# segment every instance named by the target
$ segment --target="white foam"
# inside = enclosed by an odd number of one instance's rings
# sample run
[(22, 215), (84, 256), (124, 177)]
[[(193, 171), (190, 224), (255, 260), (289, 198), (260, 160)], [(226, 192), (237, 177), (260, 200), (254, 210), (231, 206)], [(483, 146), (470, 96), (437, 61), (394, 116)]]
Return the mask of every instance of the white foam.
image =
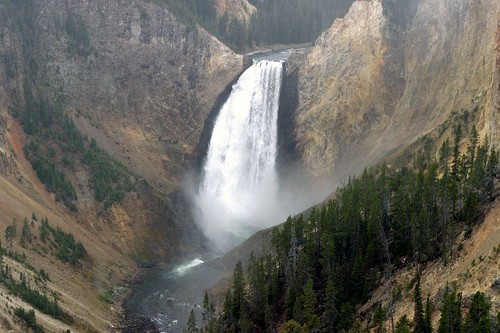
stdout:
[(176, 267), (173, 271), (176, 275), (180, 277), (183, 276), (188, 273), (191, 269), (204, 263), (205, 262), (198, 257), (181, 265), (180, 265)]

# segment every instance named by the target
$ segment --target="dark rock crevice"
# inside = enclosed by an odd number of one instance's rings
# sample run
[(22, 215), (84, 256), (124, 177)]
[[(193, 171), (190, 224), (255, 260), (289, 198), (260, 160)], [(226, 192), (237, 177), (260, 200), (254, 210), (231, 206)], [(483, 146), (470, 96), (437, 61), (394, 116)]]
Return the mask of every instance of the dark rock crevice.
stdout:
[(286, 62), (285, 65), (280, 97), (280, 102), (278, 114), (278, 145), (277, 170), (280, 177), (280, 181), (284, 181), (285, 176), (295, 169), (301, 157), (296, 152), (297, 143), (294, 131), (296, 127), (295, 116), (296, 111), (299, 105), (299, 77), (298, 79), (299, 72), (297, 67), (289, 66)]

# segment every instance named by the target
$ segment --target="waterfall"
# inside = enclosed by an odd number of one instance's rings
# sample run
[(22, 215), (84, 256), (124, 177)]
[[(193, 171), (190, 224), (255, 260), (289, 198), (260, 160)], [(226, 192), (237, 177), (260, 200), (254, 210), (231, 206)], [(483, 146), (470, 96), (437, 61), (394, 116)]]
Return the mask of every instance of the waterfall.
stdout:
[(224, 250), (246, 237), (256, 230), (278, 222), (274, 213), (277, 204), (277, 177), (275, 168), (277, 151), (277, 123), (280, 93), (283, 71), (283, 63), (279, 61), (263, 61), (255, 63), (243, 73), (232, 89), (230, 96), (221, 109), (214, 125), (196, 201), (198, 207), (199, 223), (206, 235), (219, 250)]

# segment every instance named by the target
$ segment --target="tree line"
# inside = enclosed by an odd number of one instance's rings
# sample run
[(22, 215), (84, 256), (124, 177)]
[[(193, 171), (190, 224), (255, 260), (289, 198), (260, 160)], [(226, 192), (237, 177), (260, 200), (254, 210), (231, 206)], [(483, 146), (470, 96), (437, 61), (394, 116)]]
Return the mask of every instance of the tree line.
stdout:
[[(365, 170), (361, 176), (350, 178), (346, 185), (337, 191), (335, 198), (321, 207), (313, 209), (308, 216), (289, 217), (285, 223), (273, 230), (273, 251), (264, 257), (251, 256), (246, 273), (241, 262), (236, 265), (231, 286), (226, 294), (222, 310), (219, 314), (210, 312), (211, 321), (205, 321), (203, 330), (210, 332), (261, 332), (270, 331), (293, 332), (294, 323), (308, 332), (336, 332), (352, 330), (356, 318), (356, 306), (368, 300), (370, 292), (384, 279), (390, 279), (394, 270), (409, 264), (420, 264), (440, 258), (447, 265), (458, 250), (454, 245), (460, 231), (465, 231), (466, 237), (481, 217), (481, 204), (493, 199), (493, 185), (499, 174), (499, 154), (488, 143), (487, 137), (481, 145), (476, 128), (472, 127), (466, 152), (460, 154), (461, 129), (457, 126), (453, 142), (446, 140), (441, 147), (438, 158), (431, 161), (417, 156), (411, 165), (398, 168), (385, 165)], [(420, 321), (411, 325), (413, 332), (432, 332), (421, 328)], [(418, 305), (418, 318), (426, 318), (423, 305)], [(381, 309), (375, 316), (380, 322), (388, 314)], [(438, 332), (462, 332), (455, 329), (443, 329)], [(469, 327), (466, 332), (488, 332), (473, 329)], [(451, 310), (444, 306), (445, 313)]]
[(187, 0), (183, 1), (169, 0), (154, 0), (159, 4), (164, 4), (184, 23), (191, 27), (198, 24), (217, 37), (227, 45), (237, 51), (260, 45), (304, 43), (313, 41), (321, 32), (330, 26), (335, 18), (344, 16), (353, 1), (349, 0), (268, 0), (264, 1), (256, 0), (248, 1), (258, 9), (252, 15), (248, 24), (225, 14), (219, 17), (215, 9), (215, 0)]

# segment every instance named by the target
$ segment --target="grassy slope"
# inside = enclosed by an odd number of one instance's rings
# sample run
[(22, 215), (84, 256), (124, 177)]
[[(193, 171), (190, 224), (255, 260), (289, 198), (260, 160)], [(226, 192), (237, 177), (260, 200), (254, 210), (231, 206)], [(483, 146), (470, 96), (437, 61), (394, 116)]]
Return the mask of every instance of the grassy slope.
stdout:
[[(76, 216), (61, 204), (56, 203), (52, 195), (46, 192), (44, 187), (36, 177), (35, 173), (23, 155), (22, 144), (25, 138), (18, 124), (11, 119), (6, 137), (11, 146), (11, 152), (15, 162), (14, 174), (0, 176), (0, 231), (2, 236), (5, 229), (15, 218), (17, 222), (17, 236), (14, 242), (13, 251), (26, 254), (28, 263), (38, 270), (42, 267), (49, 275), (48, 289), (58, 294), (61, 307), (75, 318), (77, 323), (69, 329), (73, 332), (96, 331), (108, 331), (113, 308), (101, 300), (99, 296), (111, 291), (111, 287), (127, 278), (135, 269), (135, 263), (129, 258), (101, 240), (110, 237), (110, 230), (103, 228), (99, 238), (76, 220)], [(81, 267), (75, 267), (61, 262), (53, 255), (42, 250), (38, 228), (42, 217), (47, 217), (52, 226), (58, 226), (65, 231), (74, 234), (77, 241), (81, 241), (90, 257), (83, 261)], [(11, 312), (13, 307), (21, 305), (27, 309), (32, 308), (8, 292), (0, 285), (0, 315), (16, 327)], [(38, 238), (24, 248), (19, 245), (23, 218), (31, 218), (33, 212), (39, 218), (32, 228), (33, 235)], [(68, 329), (68, 325), (36, 311), (37, 319), (45, 328), (57, 332)], [(16, 270), (25, 274), (33, 274), (19, 264), (6, 257), (5, 264), (10, 266), (14, 265)]]

